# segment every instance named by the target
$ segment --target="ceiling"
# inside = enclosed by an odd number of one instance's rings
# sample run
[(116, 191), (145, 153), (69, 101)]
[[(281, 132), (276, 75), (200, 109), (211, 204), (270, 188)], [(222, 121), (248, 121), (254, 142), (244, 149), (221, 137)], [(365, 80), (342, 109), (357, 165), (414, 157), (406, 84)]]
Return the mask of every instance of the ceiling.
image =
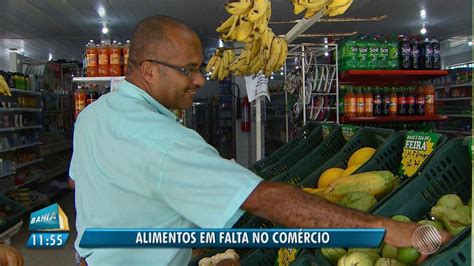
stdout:
[[(200, 36), (208, 50), (216, 46), (216, 28), (219, 22), (228, 16), (223, 8), (225, 0), (134, 0), (0, 0), (0, 15), (2, 22), (0, 29), (0, 69), (9, 69), (9, 55), (8, 48), (20, 48), (25, 56), (47, 61), (50, 53), (54, 59), (72, 59), (81, 60), (81, 52), (89, 39), (117, 39), (122, 42), (131, 37), (135, 25), (142, 19), (155, 14), (163, 14), (179, 18), (192, 27)], [(363, 17), (388, 15), (387, 19), (381, 22), (317, 23), (306, 33), (339, 33), (356, 31), (361, 34), (404, 34), (417, 35), (421, 27), (420, 12), (422, 8), (426, 9), (428, 34), (442, 40), (457, 36), (472, 36), (472, 0), (452, 0), (448, 1), (430, 0), (355, 0), (350, 9), (341, 17)], [(292, 12), (292, 7), (288, 0), (272, 0), (272, 20), (292, 20), (297, 18)], [(270, 25), (276, 34), (284, 34), (294, 25), (290, 24)], [(101, 23), (105, 19), (111, 31), (105, 36), (100, 33)], [(299, 39), (297, 41), (314, 41), (309, 39)]]

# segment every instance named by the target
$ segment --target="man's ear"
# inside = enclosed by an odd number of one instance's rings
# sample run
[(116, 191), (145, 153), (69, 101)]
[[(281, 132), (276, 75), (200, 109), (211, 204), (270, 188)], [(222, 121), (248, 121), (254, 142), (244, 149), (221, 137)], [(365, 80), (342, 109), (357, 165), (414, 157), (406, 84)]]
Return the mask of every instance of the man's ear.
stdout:
[(154, 68), (154, 65), (150, 62), (146, 61), (141, 64), (140, 69), (142, 75), (146, 82), (150, 83), (153, 82), (155, 73), (153, 72)]

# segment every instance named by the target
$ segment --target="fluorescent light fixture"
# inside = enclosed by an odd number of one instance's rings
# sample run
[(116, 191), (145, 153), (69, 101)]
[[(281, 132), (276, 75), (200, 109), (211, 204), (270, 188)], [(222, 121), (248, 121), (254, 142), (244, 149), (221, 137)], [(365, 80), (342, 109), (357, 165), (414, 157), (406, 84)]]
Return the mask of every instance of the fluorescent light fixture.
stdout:
[(224, 47), (224, 43), (223, 43), (222, 39), (219, 39), (218, 42), (218, 47), (220, 48)]
[(106, 24), (105, 23), (102, 27), (101, 31), (103, 34), (107, 34), (109, 31), (109, 30)]
[(425, 9), (421, 9), (420, 12), (420, 17), (424, 19), (425, 17), (426, 19), (427, 14)]
[(421, 29), (420, 28), (420, 32), (423, 36), (424, 35), (427, 33), (427, 30), (424, 24), (423, 25)]
[(473, 43), (471, 39), (468, 43), (468, 46), (472, 46)]
[(53, 57), (52, 53), (49, 53), (48, 57), (48, 61), (50, 61), (54, 58)]
[(330, 53), (326, 52), (323, 54), (327, 57), (330, 55), (328, 54)]
[(99, 6), (97, 10), (98, 13), (100, 17), (103, 17), (101, 18), (105, 17), (106, 13), (105, 8), (103, 6)]

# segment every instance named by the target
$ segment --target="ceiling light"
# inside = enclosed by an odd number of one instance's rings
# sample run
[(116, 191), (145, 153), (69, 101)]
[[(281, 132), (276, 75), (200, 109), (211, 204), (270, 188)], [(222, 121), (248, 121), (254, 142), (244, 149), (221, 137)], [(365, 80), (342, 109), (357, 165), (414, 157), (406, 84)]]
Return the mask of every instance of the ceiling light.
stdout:
[(48, 61), (50, 61), (54, 58), (53, 57), (52, 53), (49, 53), (48, 57)]
[(271, 76), (271, 80), (275, 79), (274, 78), (274, 76)]
[(98, 13), (100, 17), (105, 17), (106, 13), (105, 8), (103, 6), (99, 6), (97, 10)]
[(284, 74), (284, 72), (280, 72), (280, 75), (283, 76)]
[(421, 9), (420, 12), (420, 17), (422, 18), (426, 18), (427, 14), (426, 15), (426, 10), (425, 9)]
[(328, 54), (330, 53), (326, 52), (323, 54), (327, 57), (330, 55)]
[(424, 35), (427, 33), (427, 30), (424, 24), (420, 30), (420, 32), (423, 36)]
[(473, 43), (472, 40), (468, 42), (468, 46), (472, 46)]
[(218, 47), (220, 48), (224, 47), (224, 43), (223, 43), (222, 39), (219, 39), (218, 42)]
[(101, 31), (103, 34), (107, 34), (109, 31), (109, 30), (106, 24), (105, 23), (102, 27)]
[(206, 80), (210, 80), (210, 77), (208, 76), (207, 75)]

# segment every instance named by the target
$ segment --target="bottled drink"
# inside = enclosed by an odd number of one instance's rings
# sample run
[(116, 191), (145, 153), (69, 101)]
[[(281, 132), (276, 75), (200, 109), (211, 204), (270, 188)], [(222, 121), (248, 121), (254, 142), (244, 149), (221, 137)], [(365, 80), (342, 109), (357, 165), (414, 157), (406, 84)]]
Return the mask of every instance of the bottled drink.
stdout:
[(390, 112), (390, 96), (389, 91), (387, 87), (386, 87), (384, 88), (383, 89), (383, 94), (382, 98), (383, 106), (383, 116), (389, 116)]
[(398, 115), (401, 116), (405, 116), (407, 113), (406, 106), (407, 104), (405, 90), (404, 88), (401, 88), (399, 93), (398, 94), (398, 98), (397, 103), (398, 101), (398, 108), (397, 106), (398, 111)]
[(128, 62), (129, 54), (130, 44), (130, 40), (127, 40), (125, 45), (124, 45), (122, 49), (123, 53), (123, 67), (122, 74), (125, 76), (127, 73)]
[(389, 69), (388, 63), (389, 53), (389, 44), (387, 40), (384, 40), (380, 42), (379, 53), (379, 68), (382, 69)]
[(356, 116), (359, 117), (363, 117), (364, 115), (365, 110), (364, 105), (364, 95), (362, 91), (362, 88), (359, 87), (359, 88), (356, 95)]
[(85, 108), (86, 104), (86, 91), (84, 90), (79, 86), (78, 90), (74, 93), (75, 114), (75, 119), (77, 119), (77, 117), (81, 111)]
[(439, 70), (440, 68), (441, 70), (441, 61), (440, 52), (441, 54), (440, 47), (440, 43), (436, 39), (432, 39), (431, 44), (432, 42), (433, 56), (433, 69)]
[(416, 104), (416, 114), (422, 116), (425, 114), (425, 97), (424, 92), (422, 87), (419, 87), (417, 91)]
[(397, 100), (398, 102), (396, 91), (395, 93), (395, 88), (391, 88), (390, 93), (390, 103), (389, 112), (389, 116), (397, 116)]
[(429, 70), (433, 69), (433, 47), (429, 38), (426, 38), (423, 43), (422, 46), (422, 68), (425, 69)]
[(380, 69), (379, 60), (379, 41), (375, 38), (374, 38), (370, 40), (367, 40), (368, 53), (367, 58), (367, 69), (371, 69), (373, 70)]
[(420, 50), (418, 42), (416, 39), (413, 39), (411, 45), (412, 62), (410, 63), (412, 64), (411, 68), (417, 70), (421, 69), (420, 52)]
[(435, 91), (434, 87), (431, 83), (427, 83), (424, 85), (425, 103), (425, 115), (428, 116), (434, 116), (435, 114)]
[(351, 87), (349, 90), (347, 94), (346, 92), (346, 96), (345, 107), (347, 104), (346, 115), (348, 117), (355, 117), (356, 113), (356, 97)]
[(406, 36), (402, 39), (400, 47), (400, 55), (401, 55), (400, 59), (400, 63), (401, 69), (402, 69), (406, 70), (411, 68), (411, 44), (408, 38)]
[(415, 107), (416, 101), (415, 94), (415, 90), (414, 88), (410, 88), (408, 89), (407, 98), (407, 115), (411, 116), (415, 115)]
[(374, 116), (382, 116), (383, 114), (382, 108), (383, 110), (382, 101), (382, 96), (380, 92), (380, 90), (378, 87), (374, 89), (373, 108)]
[(109, 59), (110, 65), (110, 76), (121, 76), (122, 72), (121, 59), (122, 50), (120, 46), (118, 45), (117, 41), (114, 40), (109, 50), (110, 52), (110, 61)]
[(358, 51), (357, 61), (358, 65), (358, 69), (367, 69), (368, 67), (368, 60), (367, 62), (368, 51), (367, 40), (363, 37), (364, 38), (360, 38), (357, 43)]
[(388, 60), (387, 64), (388, 64), (387, 68), (393, 70), (398, 69), (400, 68), (399, 51), (399, 45), (398, 41), (394, 38), (392, 38), (388, 44), (389, 53), (388, 54)]
[(98, 75), (98, 51), (96, 46), (95, 45), (93, 40), (89, 40), (91, 41), (86, 45), (86, 58), (87, 58), (86, 62), (87, 66), (87, 71), (86, 73), (87, 77), (97, 77)]
[(341, 87), (339, 91), (339, 112), (342, 117), (345, 113), (345, 107), (344, 103), (345, 97), (345, 87)]
[(109, 55), (110, 53), (108, 45), (103, 41), (102, 40), (101, 44), (98, 49), (98, 72), (99, 76), (110, 76), (110, 68)]
[(370, 87), (368, 87), (365, 92), (364, 95), (364, 116), (367, 117), (372, 117), (373, 115), (373, 95)]

